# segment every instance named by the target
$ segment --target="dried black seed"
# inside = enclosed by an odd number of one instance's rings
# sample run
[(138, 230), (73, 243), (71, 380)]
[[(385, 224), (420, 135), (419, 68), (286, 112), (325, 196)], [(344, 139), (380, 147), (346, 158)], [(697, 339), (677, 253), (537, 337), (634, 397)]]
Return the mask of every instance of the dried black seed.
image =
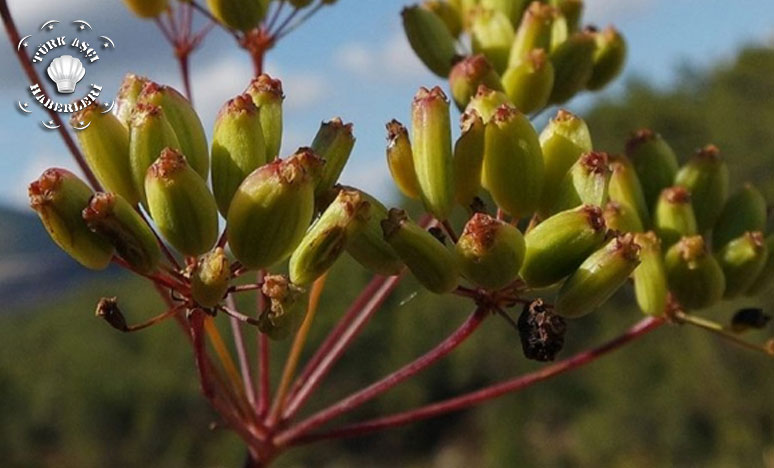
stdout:
[(128, 329), (125, 319), (117, 303), (117, 297), (107, 298), (102, 297), (99, 301), (96, 310), (96, 316), (103, 319), (112, 327), (120, 331), (127, 331)]
[(758, 308), (744, 308), (737, 311), (732, 318), (731, 325), (733, 331), (737, 332), (742, 332), (748, 329), (764, 329), (768, 323), (772, 318), (770, 315), (764, 314), (762, 309)]
[(526, 358), (539, 361), (553, 361), (564, 344), (564, 337), (566, 330), (566, 324), (563, 318), (548, 310), (541, 299), (537, 299), (525, 306), (518, 320), (518, 327), (524, 354)]
[(443, 229), (437, 226), (435, 226), (428, 229), (428, 232), (440, 242), (445, 245), (446, 241), (446, 235), (443, 230)]

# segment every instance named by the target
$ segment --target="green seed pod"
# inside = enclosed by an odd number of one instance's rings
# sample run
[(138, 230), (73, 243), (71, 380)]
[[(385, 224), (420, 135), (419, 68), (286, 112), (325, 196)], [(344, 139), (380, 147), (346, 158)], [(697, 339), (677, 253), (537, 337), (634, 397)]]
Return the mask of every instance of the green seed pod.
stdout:
[(154, 105), (140, 103), (135, 107), (129, 127), (129, 160), (134, 184), (140, 195), (140, 201), (147, 208), (144, 184), (148, 168), (159, 156), (164, 148), (168, 147), (177, 150), (181, 150), (180, 144), (174, 130), (168, 121), (162, 108)]
[(243, 94), (230, 100), (221, 108), (215, 121), (211, 153), (212, 159), (212, 188), (220, 213), (226, 217), (233, 196), (242, 181), (253, 171), (266, 163), (266, 149), (260, 122), (259, 111), (249, 95)]
[(88, 204), (82, 212), (82, 217), (90, 230), (101, 236), (113, 245), (118, 255), (122, 258), (133, 268), (142, 274), (147, 274), (155, 270), (159, 263), (161, 256), (161, 250), (157, 240), (150, 227), (128, 202), (117, 194), (99, 192), (92, 196)]
[(666, 309), (668, 290), (666, 274), (660, 240), (653, 231), (645, 233), (638, 233), (634, 235), (634, 240), (640, 247), (640, 264), (634, 271), (632, 276), (637, 304), (642, 312), (650, 316), (663, 316)]
[(551, 48), (551, 40), (553, 23), (558, 11), (555, 8), (537, 1), (533, 1), (527, 8), (522, 17), (520, 25), (516, 30), (515, 38), (510, 51), (508, 66), (513, 67), (521, 63), (526, 56), (532, 51), (536, 49), (542, 49), (548, 52)]
[(639, 179), (648, 209), (653, 209), (661, 194), (664, 189), (673, 185), (678, 168), (677, 158), (673, 150), (661, 136), (649, 129), (640, 129), (632, 134), (626, 144), (626, 153)]
[(508, 66), (510, 51), (515, 36), (513, 27), (508, 17), (498, 10), (478, 9), (474, 14), (471, 25), (471, 32), (472, 46), (474, 53), (482, 53), (487, 57), (498, 73), (502, 73)]
[(365, 228), (369, 213), (369, 203), (358, 190), (341, 189), (334, 201), (325, 210), (309, 230), (291, 256), (289, 264), (289, 275), (292, 282), (297, 285), (304, 286), (313, 282), (331, 267), (344, 250), (350, 238)]
[(562, 286), (558, 294), (555, 310), (558, 315), (574, 318), (586, 315), (607, 301), (624, 283), (640, 262), (640, 246), (635, 242), (632, 234), (624, 234), (609, 241), (606, 245), (589, 256)]
[(723, 271), (714, 256), (710, 254), (703, 238), (697, 235), (683, 238), (667, 250), (664, 261), (671, 293), (681, 306), (689, 310), (702, 309), (715, 304), (722, 299), (726, 286)]
[(466, 108), (466, 112), (473, 110), (479, 114), (485, 124), (489, 122), (497, 109), (499, 107), (504, 104), (512, 104), (504, 92), (491, 89), (482, 84), (471, 99)]
[(613, 201), (609, 201), (605, 206), (603, 215), (607, 226), (609, 230), (623, 233), (628, 232), (642, 232), (644, 229), (638, 215), (632, 208), (627, 205)]
[(311, 145), (311, 149), (325, 161), (316, 186), (315, 195), (319, 197), (331, 189), (338, 180), (349, 158), (355, 143), (355, 137), (353, 136), (351, 123), (344, 124), (340, 118), (336, 117), (327, 122), (322, 123)]
[(626, 60), (627, 50), (626, 42), (618, 30), (611, 26), (595, 34), (596, 49), (593, 56), (593, 69), (591, 77), (586, 85), (587, 89), (592, 90), (597, 90), (601, 89), (614, 80), (621, 72), (624, 66)]
[(741, 236), (726, 243), (716, 254), (717, 259), (724, 273), (726, 280), (725, 298), (734, 298), (746, 292), (753, 284), (765, 267), (769, 253), (763, 234), (759, 231), (747, 232)]
[(392, 246), (421, 285), (430, 291), (439, 294), (450, 292), (456, 288), (458, 280), (458, 268), (453, 253), (438, 240), (425, 230), (410, 220), (404, 210), (390, 209), (387, 219), (382, 220), (381, 224), (385, 240)]
[(698, 233), (696, 221), (691, 201), (690, 193), (683, 187), (676, 186), (664, 189), (654, 209), (653, 226), (655, 231), (661, 239), (665, 248), (668, 248), (683, 237), (694, 235)]
[(513, 107), (504, 104), (497, 111), (494, 117), (486, 126), (485, 132), (484, 159), (482, 174), (482, 183), (499, 207), (515, 218), (526, 216), (537, 209), (543, 185), (544, 167), (542, 154), (537, 134), (528, 119)]
[(477, 91), (480, 85), (484, 85), (490, 89), (495, 90), (502, 91), (502, 85), (499, 76), (485, 56), (481, 54), (478, 54), (465, 58), (456, 63), (452, 69), (449, 76), (449, 85), (453, 99), (459, 110), (463, 111)]
[(422, 87), (415, 96), (412, 105), (412, 149), (414, 166), (420, 190), (420, 194), (426, 210), (431, 213), (438, 219), (444, 220), (448, 217), (454, 204), (454, 187), (449, 102), (440, 87), (435, 87), (431, 90)]
[(540, 142), (545, 169), (544, 188), (541, 197), (541, 211), (548, 212), (554, 205), (558, 196), (556, 189), (570, 169), (582, 154), (592, 151), (592, 142), (590, 133), (587, 125), (583, 119), (561, 108), (556, 115), (540, 134)]
[[(350, 234), (345, 249), (359, 263), (367, 269), (377, 274), (388, 276), (396, 275), (403, 269), (404, 264), (395, 251), (384, 239), (381, 227), (381, 221), (388, 218), (387, 210), (382, 203), (375, 198), (364, 192), (358, 191), (361, 197), (367, 204), (367, 211), (365, 215), (367, 221), (364, 227)], [(351, 191), (356, 189), (349, 187), (342, 187), (342, 189)]]
[(513, 226), (483, 213), (476, 213), (467, 223), (461, 236), (455, 247), (457, 262), (462, 275), (477, 286), (493, 290), (502, 288), (513, 282), (517, 277), (524, 258), (525, 248), (524, 238), (519, 230)]
[(201, 121), (189, 101), (181, 94), (171, 87), (149, 82), (143, 89), (137, 101), (163, 108), (165, 115), (175, 132), (181, 147), (181, 151), (186, 157), (190, 165), (203, 179), (207, 181), (209, 170), (209, 151), (205, 133)]
[(246, 267), (252, 269), (267, 268), (288, 257), (301, 241), (312, 219), (314, 212), (314, 187), (316, 178), (323, 161), (308, 148), (301, 148), (292, 156), (285, 160), (278, 159), (254, 171), (242, 182), (234, 196), (227, 217), (227, 229), (228, 243), (237, 259)]
[(394, 181), (396, 185), (403, 195), (412, 199), (418, 199), (421, 193), (414, 166), (413, 154), (407, 130), (401, 123), (394, 119), (386, 124), (388, 142), (386, 152), (388, 166)]
[(216, 247), (215, 249), (202, 255), (197, 261), (196, 265), (191, 274), (191, 295), (198, 305), (207, 308), (212, 308), (219, 304), (227, 293), (231, 276), (231, 272), (228, 259), (224, 251), (221, 247)]
[(143, 19), (151, 19), (157, 17), (167, 9), (168, 5), (168, 0), (123, 0), (132, 13)]
[(559, 9), (563, 16), (565, 17), (568, 29), (571, 32), (578, 30), (583, 11), (584, 5), (583, 0), (551, 0), (549, 3)]
[(765, 241), (768, 254), (765, 265), (762, 270), (751, 285), (746, 292), (747, 295), (757, 295), (766, 290), (771, 284), (774, 279), (774, 234), (767, 236)]
[(266, 14), (268, 1), (264, 0), (207, 0), (208, 7), (213, 16), (221, 23), (229, 28), (245, 32), (257, 27)]
[(546, 287), (556, 283), (576, 270), (586, 258), (600, 246), (604, 240), (606, 229), (601, 209), (595, 206), (582, 206), (578, 208), (558, 213), (539, 224), (525, 235), (526, 250), (524, 262), (521, 271), (521, 276), (530, 287), (537, 288)]
[(579, 32), (573, 34), (564, 42), (553, 49), (550, 56), (554, 69), (554, 85), (549, 102), (555, 104), (563, 103), (571, 98), (585, 87), (592, 75), (594, 66), (593, 57), (596, 47), (594, 35), (587, 32)]
[(417, 6), (410, 6), (403, 9), (401, 13), (405, 33), (412, 48), (421, 61), (434, 73), (442, 78), (448, 76), (456, 56), (455, 39), (443, 20), (436, 14), (424, 8)]
[(554, 51), (557, 47), (566, 41), (570, 35), (570, 30), (566, 19), (559, 9), (557, 9), (551, 29), (551, 42), (550, 51)]
[(117, 118), (128, 128), (138, 98), (144, 86), (149, 82), (148, 78), (136, 75), (131, 73), (127, 73), (122, 82), (116, 97), (114, 112)]
[(216, 203), (204, 180), (189, 165), (185, 157), (178, 151), (168, 148), (163, 150), (160, 156), (148, 169), (145, 182), (145, 188), (150, 214), (162, 236), (177, 250), (187, 256), (197, 256), (211, 249), (218, 237), (218, 217)]
[(615, 155), (609, 155), (609, 164), (612, 172), (609, 184), (609, 199), (625, 206), (636, 213), (644, 228), (649, 228), (651, 221), (648, 206), (647, 206), (640, 182), (630, 162), (625, 156)]
[(521, 22), (522, 16), (530, 0), (480, 0), (480, 5), (484, 8), (498, 11), (504, 14), (509, 20), (513, 28), (517, 28)]
[(268, 74), (262, 74), (252, 80), (246, 91), (252, 98), (254, 103), (259, 109), (259, 115), (265, 146), (266, 160), (270, 161), (276, 158), (280, 153), (283, 129), (283, 119), (282, 102), (284, 98), (281, 81), (277, 79), (272, 79)]
[(133, 206), (140, 200), (139, 191), (134, 187), (129, 160), (129, 138), (127, 129), (112, 113), (102, 113), (97, 104), (93, 104), (72, 115), (71, 121), (79, 127), (87, 127), (75, 133), (86, 161), (100, 183), (105, 189), (121, 195)]
[(259, 330), (274, 340), (280, 340), (286, 338), (297, 330), (304, 318), (304, 298), (306, 291), (302, 288), (291, 283), (284, 275), (266, 275), (262, 287), (262, 292), (269, 300), (269, 307), (259, 315)]
[(470, 110), (461, 116), (461, 134), (455, 144), (454, 150), (453, 169), (455, 181), (455, 200), (466, 208), (479, 193), (481, 186), (481, 176), (484, 153), (484, 143), (485, 127), (481, 118), (475, 110)]
[(733, 239), (748, 231), (765, 231), (767, 215), (766, 208), (766, 200), (757, 188), (750, 184), (746, 184), (727, 200), (721, 213), (713, 229), (713, 248), (717, 251)]
[(456, 8), (446, 1), (438, 0), (425, 0), (421, 5), (421, 7), (435, 14), (442, 20), (453, 37), (457, 38), (460, 34), (462, 30), (462, 21), (459, 13)]
[(608, 163), (608, 154), (603, 152), (590, 152), (581, 156), (566, 175), (558, 187), (554, 187), (558, 194), (556, 203), (551, 213), (567, 210), (582, 204), (604, 207), (608, 200), (608, 186), (611, 172)]
[(45, 171), (40, 178), (29, 185), (30, 206), (36, 211), (42, 223), (54, 242), (69, 255), (82, 265), (90, 269), (99, 270), (106, 268), (113, 255), (113, 247), (107, 240), (89, 230), (81, 215), (82, 211), (88, 204), (93, 192), (85, 183), (72, 173), (64, 169), (53, 168)]
[(677, 173), (675, 180), (675, 185), (684, 186), (691, 194), (692, 200), (698, 228), (700, 233), (704, 233), (714, 225), (718, 218), (729, 195), (729, 171), (727, 166), (720, 156), (717, 147), (709, 145), (699, 150), (695, 154)]
[(528, 114), (539, 111), (547, 105), (553, 87), (554, 77), (554, 68), (543, 49), (535, 49), (526, 55), (523, 60), (516, 65), (510, 66), (505, 72), (502, 79), (502, 84), (509, 99), (521, 112)]

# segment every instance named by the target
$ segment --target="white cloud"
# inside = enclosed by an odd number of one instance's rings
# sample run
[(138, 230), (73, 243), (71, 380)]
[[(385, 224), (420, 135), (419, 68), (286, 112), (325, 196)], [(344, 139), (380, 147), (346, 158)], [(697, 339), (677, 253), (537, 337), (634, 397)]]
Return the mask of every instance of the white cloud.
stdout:
[(393, 80), (398, 79), (407, 81), (426, 76), (428, 72), (412, 51), (402, 31), (397, 31), (389, 36), (383, 44), (372, 44), (360, 42), (345, 44), (334, 52), (334, 61), (344, 70), (370, 79), (387, 80)]

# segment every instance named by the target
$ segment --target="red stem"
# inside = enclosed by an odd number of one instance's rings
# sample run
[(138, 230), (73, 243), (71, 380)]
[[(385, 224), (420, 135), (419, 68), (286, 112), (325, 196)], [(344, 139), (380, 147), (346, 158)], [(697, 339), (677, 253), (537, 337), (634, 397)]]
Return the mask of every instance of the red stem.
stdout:
[(478, 328), (490, 311), (484, 307), (478, 307), (460, 327), (435, 347), (422, 356), (380, 380), (357, 392), (356, 392), (283, 432), (277, 435), (274, 441), (278, 446), (283, 446), (302, 436), (317, 427), (343, 414), (353, 410), (434, 364), (454, 350), (468, 338)]
[(658, 328), (666, 322), (662, 318), (645, 318), (622, 335), (595, 348), (580, 353), (534, 372), (475, 391), (442, 401), (392, 415), (344, 426), (330, 431), (301, 435), (287, 442), (291, 444), (303, 444), (322, 440), (365, 435), (376, 431), (400, 426), (468, 408), (509, 393), (515, 392), (590, 363), (610, 352), (614, 351)]
[[(258, 374), (259, 381), (258, 386), (258, 394), (256, 410), (259, 418), (263, 418), (267, 413), (269, 409), (271, 397), (270, 364), (270, 345), (268, 337), (264, 334), (258, 331), (258, 365), (259, 369)], [(260, 289), (257, 294), (256, 306), (257, 310), (256, 317), (262, 313), (266, 307), (266, 297)], [(262, 270), (257, 274), (256, 283), (262, 284), (264, 280), (265, 272)]]
[(186, 96), (190, 103), (193, 105), (193, 96), (191, 87), (190, 76), (189, 58), (190, 50), (181, 50), (176, 52), (176, 56), (179, 64), (181, 76), (183, 83)]
[[(240, 322), (234, 317), (230, 317), (230, 322), (234, 339), (234, 343), (240, 367), (245, 391), (248, 401), (251, 405), (255, 405), (255, 394), (253, 386), (253, 381), (250, 370), (250, 364), (248, 359)], [(236, 302), (230, 293), (226, 300), (227, 305), (234, 310), (237, 310)]]
[(368, 288), (361, 294), (326, 340), (318, 351), (319, 359), (315, 356), (299, 378), (298, 390), (293, 396), (289, 398), (282, 419), (290, 419), (300, 409), (303, 404), (320, 384), (332, 367), (346, 350), (372, 316), (378, 310), (398, 284), (403, 276), (393, 276), (385, 278), (377, 277), (371, 282), (379, 285), (371, 291)]

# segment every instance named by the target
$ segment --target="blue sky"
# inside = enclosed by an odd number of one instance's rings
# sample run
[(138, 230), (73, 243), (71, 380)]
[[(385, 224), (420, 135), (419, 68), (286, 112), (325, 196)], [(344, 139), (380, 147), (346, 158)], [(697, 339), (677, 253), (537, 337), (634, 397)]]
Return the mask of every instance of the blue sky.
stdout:
[[(393, 192), (384, 160), (384, 123), (392, 118), (407, 122), (411, 98), (420, 85), (444, 84), (415, 60), (402, 34), (399, 12), (404, 5), (415, 2), (396, 0), (340, 0), (335, 7), (325, 9), (269, 52), (267, 69), (284, 81), (286, 96), (284, 155), (311, 141), (321, 121), (337, 116), (354, 123), (357, 143), (343, 180), (387, 198)], [(774, 1), (764, 0), (588, 0), (585, 21), (602, 26), (613, 22), (627, 37), (631, 52), (625, 74), (647, 77), (662, 86), (668, 86), (677, 68), (684, 64), (705, 65), (732, 58), (735, 50), (747, 43), (770, 43), (774, 37)], [(86, 19), (99, 33), (109, 35), (117, 44), (116, 50), (104, 52), (103, 63), (88, 77), (104, 86), (104, 96), (113, 95), (125, 72), (132, 71), (179, 88), (180, 80), (170, 50), (152, 23), (130, 16), (120, 0), (8, 0), (22, 34), (32, 34), (46, 19), (59, 19), (63, 24), (76, 19)], [(26, 204), (26, 185), (48, 166), (74, 166), (56, 133), (43, 130), (33, 116), (24, 116), (15, 110), (17, 100), (24, 96), (26, 83), (12, 54), (12, 46), (0, 46), (0, 99), (6, 110), (0, 114), (0, 137), (4, 147), (0, 162), (0, 204), (22, 207)], [(192, 58), (194, 97), (206, 128), (210, 130), (215, 113), (222, 102), (240, 92), (250, 79), (251, 63), (228, 35), (216, 29)], [(592, 97), (572, 101), (567, 107), (580, 112)]]

